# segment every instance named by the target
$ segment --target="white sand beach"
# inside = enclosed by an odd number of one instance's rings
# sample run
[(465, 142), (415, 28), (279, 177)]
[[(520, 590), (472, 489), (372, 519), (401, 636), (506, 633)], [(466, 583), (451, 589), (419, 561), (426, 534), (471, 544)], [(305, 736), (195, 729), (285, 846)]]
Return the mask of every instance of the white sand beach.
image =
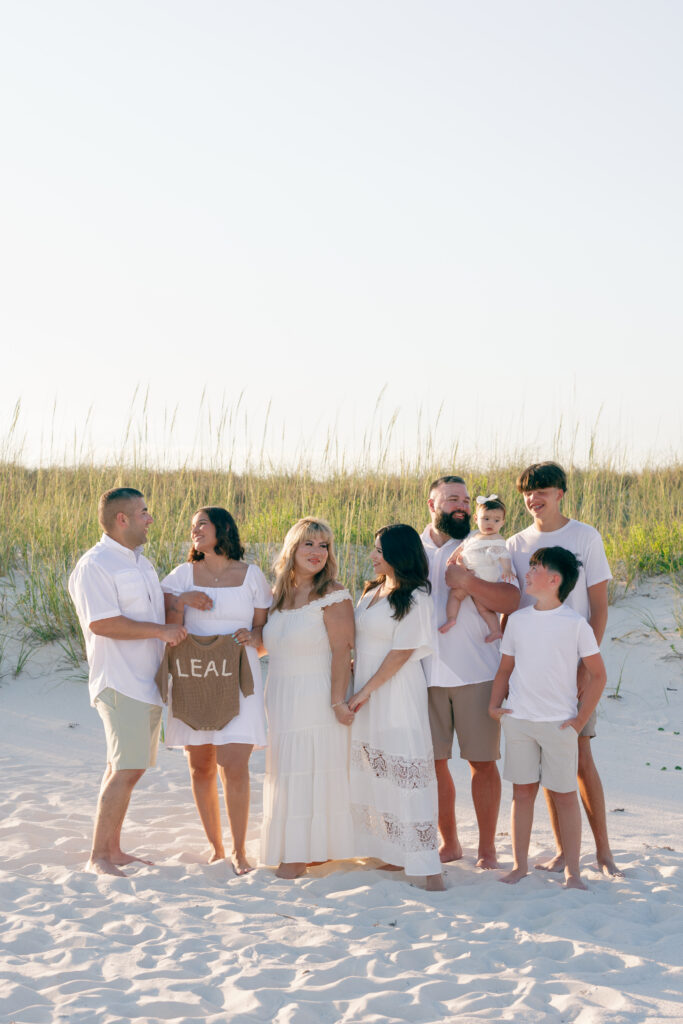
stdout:
[[(475, 828), (465, 763), (453, 762), (465, 858), (446, 867), (448, 891), (428, 894), (399, 875), (385, 875), (363, 860), (314, 868), (296, 882), (280, 881), (265, 867), (238, 879), (225, 861), (209, 866), (182, 751), (160, 749), (158, 764), (135, 789), (124, 832), (124, 848), (151, 858), (156, 866), (131, 866), (123, 879), (85, 874), (97, 793), (104, 764), (104, 736), (84, 683), (60, 665), (59, 649), (42, 648), (15, 679), (16, 652), (8, 641), (0, 681), (0, 706), (3, 724), (0, 847), (0, 1021), (21, 1024), (70, 1024), (274, 1022), (280, 1024), (372, 1024), (493, 1021), (633, 1024), (683, 1020), (683, 597), (669, 581), (649, 580), (611, 606), (603, 651), (608, 668), (608, 688), (600, 706), (594, 753), (605, 787), (613, 851), (625, 877), (610, 879), (597, 872), (589, 828), (584, 826), (582, 864), (588, 892), (563, 891), (560, 877), (537, 871), (514, 887), (499, 884), (499, 873), (475, 869)], [(252, 758), (253, 784), (249, 852), (257, 857), (264, 755), (260, 750)], [(536, 859), (552, 850), (545, 804), (539, 799), (531, 853)], [(509, 829), (510, 784), (504, 783), (498, 842), (502, 865), (511, 864)]]

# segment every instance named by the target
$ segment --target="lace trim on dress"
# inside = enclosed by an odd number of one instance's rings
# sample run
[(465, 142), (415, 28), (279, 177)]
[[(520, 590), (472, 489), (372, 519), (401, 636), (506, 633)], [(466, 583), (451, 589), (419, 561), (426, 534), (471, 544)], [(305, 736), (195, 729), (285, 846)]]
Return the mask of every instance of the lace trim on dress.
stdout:
[(406, 853), (438, 849), (438, 830), (436, 821), (405, 822), (393, 815), (365, 805), (352, 805), (352, 814), (355, 826), (360, 831), (377, 837), (399, 847)]
[(434, 758), (423, 758), (411, 759), (396, 755), (391, 755), (380, 749), (372, 747), (368, 744), (354, 741), (351, 750), (351, 766), (361, 771), (369, 772), (377, 778), (387, 779), (400, 788), (412, 790), (426, 788), (435, 782)]
[(299, 608), (285, 609), (278, 609), (279, 613), (287, 614), (300, 611), (314, 607), (319, 607), (347, 600), (352, 600), (350, 592), (345, 588), (334, 591), (322, 597), (309, 602)]

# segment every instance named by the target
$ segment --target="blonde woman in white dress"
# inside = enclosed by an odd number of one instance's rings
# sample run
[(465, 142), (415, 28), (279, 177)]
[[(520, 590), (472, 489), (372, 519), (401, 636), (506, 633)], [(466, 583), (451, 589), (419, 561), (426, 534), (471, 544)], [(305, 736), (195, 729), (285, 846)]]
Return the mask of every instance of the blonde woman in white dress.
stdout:
[(276, 875), (291, 880), (303, 874), (309, 864), (350, 857), (355, 853), (348, 784), (349, 727), (354, 718), (346, 702), (354, 637), (354, 617), (350, 593), (336, 580), (337, 570), (331, 527), (324, 521), (307, 516), (290, 528), (275, 566), (276, 579), (273, 600), (262, 638), (270, 659), (265, 698), (269, 733), (264, 787), (261, 862), (277, 866)]
[(426, 876), (427, 890), (442, 891), (444, 884), (438, 848), (438, 801), (433, 748), (428, 715), (427, 683), (420, 659), (431, 653), (434, 622), (427, 563), (420, 537), (410, 525), (398, 524), (379, 529), (371, 556), (376, 578), (367, 583), (356, 610), (355, 692), (348, 706), (357, 714), (352, 727), (351, 794), (357, 855), (382, 858), (386, 870), (404, 869), (408, 876)]
[(239, 714), (222, 729), (215, 731), (196, 730), (173, 716), (171, 691), (166, 736), (166, 746), (183, 746), (187, 755), (193, 796), (211, 849), (210, 864), (225, 857), (217, 783), (220, 775), (232, 837), (231, 861), (236, 875), (251, 871), (245, 848), (250, 797), (249, 761), (254, 745), (265, 746), (266, 726), (261, 672), (256, 649), (261, 643), (261, 631), (271, 599), (270, 588), (260, 568), (242, 561), (243, 550), (234, 518), (223, 508), (211, 506), (199, 509), (192, 518), (191, 533), (192, 546), (187, 561), (174, 569), (162, 582), (168, 623), (183, 623), (191, 634), (205, 636), (232, 634), (237, 643), (248, 644), (247, 655), (254, 683), (254, 693), (246, 697), (240, 693)]

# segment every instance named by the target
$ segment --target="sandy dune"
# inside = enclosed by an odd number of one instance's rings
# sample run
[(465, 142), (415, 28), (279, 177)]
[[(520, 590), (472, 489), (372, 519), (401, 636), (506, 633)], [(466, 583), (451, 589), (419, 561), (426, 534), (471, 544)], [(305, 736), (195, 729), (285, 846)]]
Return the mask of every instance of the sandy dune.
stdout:
[[(620, 700), (603, 698), (594, 750), (606, 789), (613, 849), (625, 877), (611, 881), (597, 872), (586, 826), (582, 860), (589, 892), (563, 892), (559, 878), (538, 871), (513, 888), (474, 868), (475, 829), (465, 769), (454, 763), (465, 858), (447, 867), (447, 893), (426, 893), (399, 876), (387, 877), (365, 861), (325, 865), (293, 883), (280, 881), (265, 867), (237, 879), (224, 861), (208, 867), (203, 837), (192, 801), (182, 752), (161, 749), (157, 770), (149, 772), (134, 794), (123, 845), (153, 859), (157, 866), (130, 868), (127, 878), (100, 878), (83, 873), (104, 752), (103, 733), (84, 686), (60, 668), (57, 650), (35, 654), (20, 677), (4, 676), (0, 684), (3, 730), (0, 847), (0, 1020), (28, 1024), (120, 1024), (124, 1022), (275, 1022), (279, 1024), (378, 1024), (449, 1021), (574, 1021), (584, 1024), (683, 1020), (683, 715), (683, 637), (675, 628), (683, 613), (683, 600), (669, 583), (650, 582), (611, 608), (605, 650), (612, 694), (621, 675)], [(264, 754), (254, 754), (250, 851), (257, 852)], [(545, 807), (538, 802), (532, 854), (540, 855), (552, 849)], [(508, 829), (510, 787), (506, 783), (499, 826), (501, 862), (511, 863)]]

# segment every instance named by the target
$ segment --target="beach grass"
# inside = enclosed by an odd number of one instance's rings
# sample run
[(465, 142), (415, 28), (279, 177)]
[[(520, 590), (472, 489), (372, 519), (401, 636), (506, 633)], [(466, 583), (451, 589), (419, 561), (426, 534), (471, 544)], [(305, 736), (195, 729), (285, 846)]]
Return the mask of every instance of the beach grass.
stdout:
[[(50, 464), (31, 469), (6, 444), (0, 448), (1, 491), (0, 496), (0, 575), (16, 599), (5, 603), (3, 635), (18, 629), (23, 647), (57, 642), (72, 666), (83, 656), (82, 639), (66, 587), (67, 576), (80, 555), (100, 538), (96, 512), (99, 495), (112, 486), (131, 485), (143, 491), (154, 518), (146, 551), (162, 576), (186, 557), (191, 516), (199, 505), (220, 504), (234, 513), (248, 557), (267, 573), (288, 528), (301, 516), (312, 514), (329, 520), (336, 536), (341, 578), (356, 594), (370, 571), (368, 552), (376, 529), (391, 522), (407, 522), (422, 530), (427, 520), (426, 498), (429, 481), (442, 474), (456, 472), (466, 477), (471, 495), (497, 493), (509, 508), (503, 535), (509, 536), (528, 525), (529, 519), (515, 485), (518, 472), (532, 460), (522, 455), (503, 464), (476, 465), (458, 460), (457, 451), (437, 458), (428, 442), (423, 457), (390, 462), (380, 446), (374, 465), (368, 449), (354, 466), (337, 452), (323, 471), (314, 472), (302, 458), (295, 467), (275, 468), (261, 456), (254, 466), (237, 473), (215, 453), (208, 465), (163, 469), (145, 459), (144, 448), (134, 447), (132, 455), (108, 466), (85, 460), (73, 465)], [(627, 587), (643, 575), (678, 575), (683, 569), (683, 463), (627, 471), (610, 462), (585, 466), (567, 465), (569, 487), (562, 507), (566, 514), (595, 526), (601, 532), (614, 577)], [(14, 621), (8, 622), (8, 606), (14, 607)]]

